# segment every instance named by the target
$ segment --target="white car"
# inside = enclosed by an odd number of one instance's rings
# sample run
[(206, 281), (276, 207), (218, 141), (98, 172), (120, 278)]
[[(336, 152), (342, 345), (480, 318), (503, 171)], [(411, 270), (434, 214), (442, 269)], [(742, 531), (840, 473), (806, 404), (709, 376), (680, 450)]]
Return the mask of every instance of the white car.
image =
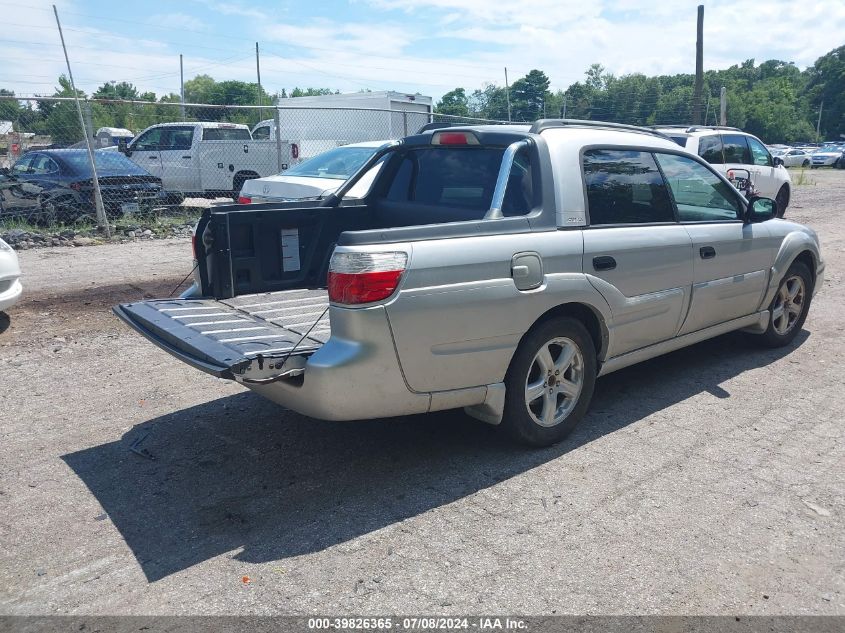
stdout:
[(818, 149), (811, 155), (812, 163), (812, 168), (816, 168), (826, 166), (836, 167), (845, 152), (845, 146), (829, 145)]
[(21, 272), (16, 252), (4, 241), (0, 238), (0, 312), (14, 305), (19, 299), (22, 293), (22, 286), (20, 280)]
[(773, 158), (781, 158), (785, 167), (809, 167), (811, 164), (811, 154), (803, 149), (789, 148), (776, 149), (771, 151)]
[[(334, 148), (296, 165), (280, 174), (246, 181), (243, 185), (238, 200), (242, 204), (249, 204), (285, 201), (320, 197), (332, 193), (363, 165), (375, 152), (390, 141), (371, 141), (346, 145)], [(366, 186), (370, 183), (358, 181), (354, 189)], [(368, 174), (367, 180), (371, 181), (375, 176), (375, 172), (371, 179)], [(355, 191), (348, 194), (354, 197)]]
[(717, 126), (654, 126), (688, 151), (698, 155), (713, 166), (717, 171), (727, 176), (730, 170), (748, 170), (758, 195), (776, 200), (778, 204), (778, 217), (783, 217), (791, 196), (791, 180), (788, 172), (781, 164), (777, 164), (767, 148), (758, 138), (737, 128)]

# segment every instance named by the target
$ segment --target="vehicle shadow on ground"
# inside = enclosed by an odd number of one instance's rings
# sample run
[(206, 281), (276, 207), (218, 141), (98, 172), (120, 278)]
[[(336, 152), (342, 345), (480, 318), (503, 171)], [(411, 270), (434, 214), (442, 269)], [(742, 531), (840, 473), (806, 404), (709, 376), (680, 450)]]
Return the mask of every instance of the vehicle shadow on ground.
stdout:
[(11, 318), (7, 313), (0, 311), (0, 334), (1, 334), (8, 330), (11, 324)]
[[(309, 419), (281, 408), (249, 392), (215, 400), (141, 423), (121, 439), (63, 456), (63, 460), (85, 482), (128, 544), (150, 582), (155, 581), (218, 555), (242, 548), (236, 560), (263, 562), (315, 552), (447, 504), (554, 459), (680, 401), (702, 392), (731, 397), (719, 384), (746, 371), (768, 365), (787, 354), (809, 336), (803, 331), (792, 347), (766, 351), (752, 346), (739, 334), (726, 335), (613, 374), (599, 380), (591, 412), (572, 436), (557, 446), (537, 451), (513, 446), (501, 433), (458, 412), (349, 423), (330, 423)], [(129, 451), (132, 442), (148, 433), (143, 445), (157, 458), (150, 461)]]

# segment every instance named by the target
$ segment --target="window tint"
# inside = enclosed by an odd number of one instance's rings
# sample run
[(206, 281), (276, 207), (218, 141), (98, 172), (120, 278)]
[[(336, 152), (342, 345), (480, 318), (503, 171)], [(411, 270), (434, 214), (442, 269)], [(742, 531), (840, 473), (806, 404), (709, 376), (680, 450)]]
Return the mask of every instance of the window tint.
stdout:
[(752, 154), (753, 164), (763, 166), (772, 166), (773, 162), (769, 153), (761, 142), (754, 138), (746, 137)]
[(23, 174), (28, 172), (34, 156), (25, 156), (17, 161), (13, 167), (12, 171), (17, 174)]
[(183, 150), (190, 149), (194, 131), (192, 127), (169, 127), (162, 130), (161, 150)]
[(669, 135), (670, 139), (682, 147), (686, 147), (686, 143), (690, 137), (683, 135), (684, 136)]
[[(203, 140), (251, 140), (252, 138), (247, 128), (203, 128)], [(188, 144), (190, 147), (190, 142)]]
[(142, 134), (133, 145), (132, 149), (137, 151), (140, 150), (154, 150), (158, 149), (161, 141), (162, 128), (155, 128)]
[(270, 126), (262, 126), (255, 129), (251, 137), (256, 140), (264, 140), (270, 138)]
[(45, 155), (39, 154), (34, 157), (30, 169), (30, 173), (42, 175), (58, 172), (58, 167), (52, 159)]
[(468, 208), (486, 212), (490, 206), (503, 152), (502, 148), (447, 148), (443, 147), (410, 151), (405, 155), (386, 195), (386, 200), (414, 202), (421, 204)]
[(724, 148), (725, 163), (752, 164), (751, 156), (745, 136), (741, 135), (734, 135), (726, 134), (722, 136)]
[(698, 154), (706, 161), (711, 164), (721, 164), (724, 162), (722, 142), (720, 135), (713, 135), (711, 136), (704, 136), (699, 138), (699, 143)]
[(655, 154), (671, 190), (678, 209), (679, 217), (682, 222), (691, 222), (737, 220), (741, 214), (741, 204), (729, 186), (704, 166), (692, 159), (681, 156), (661, 153)]
[(584, 153), (584, 169), (590, 221), (592, 225), (641, 223), (674, 221), (674, 215), (667, 188), (651, 154), (637, 151), (617, 150), (591, 150)]

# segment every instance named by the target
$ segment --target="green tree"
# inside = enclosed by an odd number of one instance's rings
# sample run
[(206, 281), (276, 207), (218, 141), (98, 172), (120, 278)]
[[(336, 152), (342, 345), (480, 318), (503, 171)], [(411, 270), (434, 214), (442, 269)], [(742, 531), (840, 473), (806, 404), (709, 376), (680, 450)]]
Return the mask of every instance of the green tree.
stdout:
[(535, 69), (530, 71), (526, 76), (515, 81), (511, 87), (511, 112), (513, 120), (522, 121), (532, 121), (543, 117), (546, 102), (549, 91), (550, 81), (544, 72)]
[(807, 97), (809, 106), (814, 115), (821, 110), (821, 132), (823, 138), (839, 140), (841, 134), (845, 133), (845, 46), (840, 46), (818, 59), (813, 66), (808, 69)]
[(457, 88), (446, 93), (438, 102), (435, 107), (435, 112), (441, 114), (465, 117), (470, 117), (469, 101), (464, 88)]

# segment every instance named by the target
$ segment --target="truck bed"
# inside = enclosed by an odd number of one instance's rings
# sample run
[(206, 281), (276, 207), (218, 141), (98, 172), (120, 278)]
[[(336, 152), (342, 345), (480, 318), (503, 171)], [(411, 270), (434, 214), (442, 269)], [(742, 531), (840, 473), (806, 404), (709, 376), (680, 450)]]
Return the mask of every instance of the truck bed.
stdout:
[(162, 299), (123, 304), (113, 309), (120, 318), (158, 346), (194, 366), (219, 377), (230, 378), (257, 358), (284, 358), (296, 347), (296, 355), (309, 355), (321, 347), (329, 338), (328, 294), (325, 289), (305, 289), (244, 295), (224, 300), (204, 299)]

